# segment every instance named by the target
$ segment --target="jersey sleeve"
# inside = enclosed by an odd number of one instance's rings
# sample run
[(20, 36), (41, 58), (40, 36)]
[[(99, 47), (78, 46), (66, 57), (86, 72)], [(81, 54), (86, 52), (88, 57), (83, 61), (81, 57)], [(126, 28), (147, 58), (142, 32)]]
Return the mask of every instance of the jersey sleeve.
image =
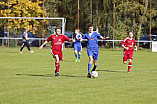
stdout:
[(82, 39), (86, 39), (86, 33), (82, 38)]
[(134, 46), (136, 46), (136, 43), (134, 39)]
[(47, 40), (47, 42), (52, 41), (52, 35), (51, 35), (47, 38), (46, 42)]
[(63, 35), (64, 39), (64, 41), (69, 41), (71, 39), (67, 37), (68, 36)]
[(98, 33), (97, 32), (97, 36), (98, 38), (102, 37), (102, 35)]
[(82, 38), (82, 35), (81, 34), (78, 36)]
[(122, 41), (121, 45), (125, 45), (126, 38)]

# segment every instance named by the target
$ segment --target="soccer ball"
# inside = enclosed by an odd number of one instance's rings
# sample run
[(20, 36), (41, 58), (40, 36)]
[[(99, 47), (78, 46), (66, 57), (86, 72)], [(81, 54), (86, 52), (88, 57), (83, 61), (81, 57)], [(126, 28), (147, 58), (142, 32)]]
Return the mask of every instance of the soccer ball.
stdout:
[(91, 74), (94, 78), (98, 77), (98, 72), (96, 71), (92, 71), (92, 74)]

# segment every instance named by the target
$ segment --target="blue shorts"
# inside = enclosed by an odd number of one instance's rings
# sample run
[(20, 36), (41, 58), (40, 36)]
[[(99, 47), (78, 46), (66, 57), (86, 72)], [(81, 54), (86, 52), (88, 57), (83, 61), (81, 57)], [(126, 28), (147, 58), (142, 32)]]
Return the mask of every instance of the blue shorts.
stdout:
[(93, 59), (97, 61), (98, 59), (99, 54), (99, 50), (91, 50), (87, 49), (87, 52), (88, 56), (93, 56)]
[(82, 45), (78, 45), (74, 44), (74, 51), (82, 52)]

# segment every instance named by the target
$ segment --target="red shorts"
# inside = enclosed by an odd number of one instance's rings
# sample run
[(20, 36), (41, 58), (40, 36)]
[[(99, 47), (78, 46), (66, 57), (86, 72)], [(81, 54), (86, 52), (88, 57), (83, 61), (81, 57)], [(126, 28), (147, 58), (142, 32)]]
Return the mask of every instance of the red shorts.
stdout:
[(62, 51), (52, 50), (51, 49), (51, 53), (53, 56), (54, 58), (57, 54), (59, 58), (59, 61), (62, 61)]
[(133, 51), (124, 51), (123, 57), (123, 61), (127, 61), (127, 59), (133, 59)]

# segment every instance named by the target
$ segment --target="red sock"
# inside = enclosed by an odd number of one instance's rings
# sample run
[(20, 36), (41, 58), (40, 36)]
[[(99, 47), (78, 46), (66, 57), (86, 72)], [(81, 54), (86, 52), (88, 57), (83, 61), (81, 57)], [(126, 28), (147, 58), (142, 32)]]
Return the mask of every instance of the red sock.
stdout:
[(129, 73), (132, 65), (132, 62), (129, 62), (128, 69), (128, 71)]
[(56, 68), (56, 72), (59, 72), (59, 63), (55, 63)]

